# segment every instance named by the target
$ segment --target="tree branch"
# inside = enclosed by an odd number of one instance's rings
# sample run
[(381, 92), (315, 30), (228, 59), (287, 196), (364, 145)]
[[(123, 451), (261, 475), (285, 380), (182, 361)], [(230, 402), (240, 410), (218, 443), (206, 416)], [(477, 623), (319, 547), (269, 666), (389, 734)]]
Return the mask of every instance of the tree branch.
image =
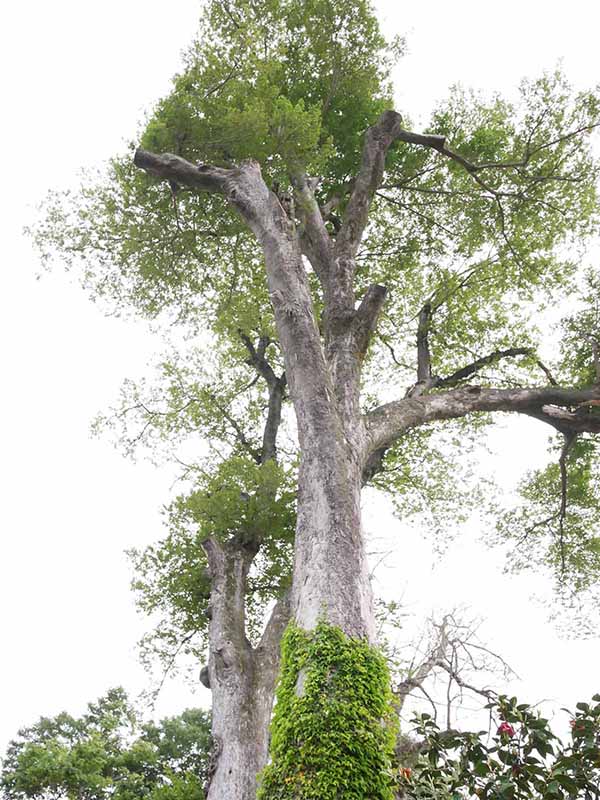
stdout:
[(590, 334), (584, 334), (584, 338), (589, 340), (592, 352), (592, 356), (597, 384), (600, 384), (600, 339), (597, 337)]
[(177, 155), (166, 153), (158, 155), (142, 149), (136, 149), (134, 157), (134, 165), (153, 175), (170, 181), (176, 185), (209, 192), (224, 193), (227, 182), (236, 174), (237, 170), (220, 168), (204, 164), (195, 165)]
[(418, 382), (427, 382), (431, 377), (431, 358), (428, 338), (432, 314), (432, 305), (428, 302), (426, 302), (419, 313), (419, 317), (417, 333), (417, 378)]
[[(594, 123), (569, 132), (533, 149), (528, 147), (522, 159), (511, 162), (493, 162), (473, 163), (446, 145), (446, 140), (444, 136), (428, 134), (420, 134), (400, 129), (396, 135), (397, 140), (431, 148), (462, 166), (484, 190), (491, 194), (496, 198), (520, 196), (520, 192), (507, 192), (496, 190), (480, 177), (479, 172), (491, 169), (517, 169), (521, 170), (526, 167), (533, 155), (538, 152), (584, 133), (589, 132), (600, 126), (600, 123)], [(547, 180), (558, 179), (555, 175), (544, 176), (540, 175), (531, 176), (527, 175), (521, 175), (533, 183), (539, 183)]]
[(216, 395), (211, 392), (207, 393), (224, 418), (229, 424), (234, 432), (235, 436), (239, 443), (249, 454), (256, 463), (260, 465), (261, 461), (260, 452), (255, 448), (247, 437), (242, 427), (225, 406), (221, 404)]
[(291, 613), (291, 608), (289, 592), (286, 592), (284, 596), (277, 601), (272, 611), (259, 643), (256, 649), (267, 652), (271, 655), (278, 654), (282, 634), (289, 621)]
[(564, 525), (566, 516), (568, 501), (568, 481), (567, 458), (570, 450), (576, 440), (576, 433), (565, 433), (564, 440), (559, 459), (559, 465), (561, 484), (561, 499), (559, 511), (559, 542), (561, 562), (561, 573), (564, 578), (566, 571), (565, 555), (564, 532)]
[(390, 110), (383, 113), (376, 124), (370, 127), (366, 132), (361, 165), (342, 222), (341, 228), (336, 238), (335, 249), (336, 255), (345, 259), (353, 259), (360, 244), (368, 219), (370, 205), (374, 194), (379, 187), (383, 176), (387, 151), (401, 131), (402, 118), (398, 113)]
[(372, 335), (375, 330), (379, 316), (381, 312), (386, 299), (387, 291), (386, 287), (376, 284), (372, 284), (368, 289), (356, 312), (353, 321), (356, 349), (362, 359), (365, 355)]
[(521, 355), (532, 355), (532, 348), (511, 348), (504, 350), (497, 350), (486, 356), (478, 359), (444, 378), (437, 378), (435, 386), (449, 388), (455, 386), (459, 383), (485, 367), (507, 357), (513, 357)]
[(600, 433), (600, 417), (587, 413), (574, 412), (567, 409), (600, 400), (600, 386), (584, 389), (557, 387), (503, 389), (468, 386), (447, 391), (416, 397), (408, 397), (383, 405), (367, 414), (365, 419), (371, 446), (365, 454), (366, 462), (372, 453), (382, 448), (388, 447), (409, 429), (434, 421), (458, 418), (477, 412), (514, 412), (529, 415), (548, 423), (562, 431)]
[(304, 227), (302, 239), (303, 247), (322, 285), (326, 286), (330, 275), (333, 252), (333, 245), (325, 224), (322, 214), (314, 195), (314, 190), (310, 180), (303, 173), (293, 177), (292, 183), (294, 187), (296, 199), (296, 210), (299, 215)]
[(269, 397), (268, 412), (263, 432), (263, 440), (259, 463), (263, 464), (270, 459), (277, 460), (277, 449), (276, 444), (278, 431), (281, 423), (281, 413), (287, 382), (285, 372), (278, 378), (264, 355), (270, 341), (267, 337), (260, 337), (258, 348), (255, 348), (251, 340), (241, 329), (239, 334), (250, 355), (246, 362), (255, 368), (258, 374), (263, 377), (267, 384)]

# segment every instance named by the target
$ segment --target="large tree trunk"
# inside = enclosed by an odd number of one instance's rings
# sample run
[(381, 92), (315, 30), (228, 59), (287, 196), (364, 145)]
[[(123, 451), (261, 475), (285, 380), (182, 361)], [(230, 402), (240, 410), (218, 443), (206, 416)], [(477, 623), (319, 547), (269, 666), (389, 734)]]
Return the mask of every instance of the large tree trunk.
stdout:
[(325, 430), (320, 438), (315, 438), (303, 451), (299, 479), (298, 514), (292, 599), (294, 616), (297, 624), (305, 630), (312, 630), (321, 618), (340, 628), (349, 635), (373, 640), (374, 632), (373, 605), (364, 542), (361, 530), (360, 494), (362, 469), (359, 455), (344, 436), (342, 425), (334, 421), (332, 427), (337, 428), (331, 437)]
[(222, 544), (211, 538), (203, 543), (207, 553), (212, 582), (208, 680), (212, 693), (212, 719), (213, 755), (209, 779), (205, 788), (207, 800), (255, 800), (258, 773), (265, 767), (268, 758), (269, 728), (273, 702), (275, 680), (279, 665), (279, 640), (289, 615), (287, 600), (280, 601), (275, 608), (259, 645), (253, 649), (245, 634), (245, 599), (247, 574), (256, 549), (235, 539)]
[[(389, 111), (368, 138), (365, 160), (348, 207), (348, 223), (343, 226), (334, 247), (306, 181), (299, 181), (305, 227), (302, 234), (266, 185), (256, 162), (247, 162), (232, 170), (192, 165), (175, 156), (158, 156), (138, 151), (135, 163), (156, 174), (195, 188), (222, 193), (239, 212), (255, 234), (263, 250), (269, 290), (289, 387), (296, 415), (301, 456), (292, 598), (293, 625), (287, 638), (274, 723), (272, 762), (263, 775), (260, 796), (266, 800), (273, 798), (360, 796), (364, 790), (372, 800), (390, 800), (390, 759), (394, 744), (390, 721), (391, 695), (387, 668), (373, 644), (374, 624), (372, 597), (360, 520), (360, 487), (367, 453), (366, 433), (359, 406), (360, 367), (385, 296), (384, 287), (372, 286), (356, 310), (353, 286), (354, 258), (366, 221), (369, 202), (383, 168), (383, 160), (399, 118)], [(211, 680), (224, 680), (233, 663), (237, 672), (254, 671), (245, 637), (216, 641), (226, 628), (215, 617)], [(212, 785), (226, 786), (226, 797), (241, 799), (249, 785), (238, 787), (234, 774), (246, 731), (240, 711), (238, 724), (231, 721), (232, 742), (224, 742)], [(324, 344), (316, 318), (302, 252), (307, 240), (325, 292)]]

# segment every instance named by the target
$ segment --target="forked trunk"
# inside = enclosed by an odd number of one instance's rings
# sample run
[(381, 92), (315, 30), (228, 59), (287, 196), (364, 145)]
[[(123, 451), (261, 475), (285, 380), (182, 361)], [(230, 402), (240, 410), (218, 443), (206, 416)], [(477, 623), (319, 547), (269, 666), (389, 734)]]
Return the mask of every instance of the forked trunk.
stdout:
[(255, 800), (258, 775), (267, 763), (269, 740), (269, 726), (273, 703), (274, 689), (279, 663), (279, 640), (288, 617), (287, 601), (280, 601), (273, 611), (260, 645), (253, 649), (245, 634), (245, 599), (247, 574), (256, 551), (254, 547), (235, 540), (223, 543), (210, 539), (203, 544), (207, 553), (212, 580), (211, 603), (210, 648), (207, 683), (212, 691), (212, 725), (213, 751), (209, 778), (205, 787), (207, 800)]
[(213, 670), (218, 676), (211, 684), (213, 694), (212, 717), (212, 733), (214, 745), (213, 762), (213, 772), (208, 783), (207, 800), (227, 800), (234, 797), (240, 800), (256, 800), (257, 776), (267, 763), (269, 738), (269, 727), (273, 701), (273, 680), (266, 683), (257, 666), (255, 654), (250, 652), (247, 658), (227, 665), (223, 662)]

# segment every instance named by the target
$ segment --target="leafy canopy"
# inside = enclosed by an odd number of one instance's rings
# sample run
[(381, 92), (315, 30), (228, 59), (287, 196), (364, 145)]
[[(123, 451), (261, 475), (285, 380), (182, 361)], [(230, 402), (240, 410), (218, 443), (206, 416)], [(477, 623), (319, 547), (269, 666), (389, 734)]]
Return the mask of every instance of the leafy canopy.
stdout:
[(202, 710), (190, 709), (178, 716), (164, 719), (158, 724), (151, 722), (143, 724), (122, 689), (111, 689), (96, 702), (88, 704), (87, 712), (78, 718), (64, 712), (53, 718), (42, 718), (31, 727), (22, 729), (8, 747), (0, 777), (0, 789), (5, 800), (98, 800), (113, 798), (120, 800), (191, 800), (201, 795), (202, 781), (207, 778), (210, 750), (210, 723), (208, 714)]
[[(514, 101), (456, 89), (433, 113), (427, 130), (443, 136), (462, 162), (416, 144), (396, 143), (390, 151), (383, 185), (376, 194), (365, 239), (357, 256), (356, 299), (373, 283), (385, 284), (390, 298), (364, 365), (364, 406), (372, 407), (415, 384), (416, 338), (421, 310), (429, 308), (427, 331), (433, 375), (448, 379), (468, 363), (515, 347), (521, 351), (509, 361), (493, 357), (476, 376), (480, 385), (519, 386), (547, 381), (548, 369), (540, 364), (539, 349), (547, 333), (542, 311), (557, 298), (583, 298), (580, 314), (565, 320), (564, 353), (549, 368), (556, 379), (583, 384), (595, 375), (592, 347), (581, 331), (597, 330), (597, 280), (584, 285), (577, 276), (582, 245), (598, 227), (597, 167), (590, 136), (600, 121), (598, 92), (575, 92), (559, 71), (523, 82)], [(178, 323), (185, 334), (211, 338), (212, 359), (202, 346), (189, 369), (169, 359), (155, 388), (128, 385), (116, 417), (135, 431), (120, 431), (127, 449), (139, 438), (163, 443), (200, 433), (213, 447), (198, 469), (197, 459), (183, 471), (190, 484), (171, 509), (172, 531), (161, 545), (136, 558), (141, 575), (137, 584), (145, 610), (172, 611), (171, 642), (206, 626), (189, 608), (205, 590), (203, 557), (188, 560), (202, 537), (219, 526), (230, 537), (247, 521), (248, 505), (231, 488), (252, 465), (268, 403), (266, 388), (250, 367), (243, 337), (268, 339), (267, 356), (279, 376), (283, 369), (259, 247), (221, 197), (169, 187), (134, 168), (129, 153), (112, 161), (105, 176), (89, 177), (78, 196), (52, 196), (34, 236), (44, 255), (77, 267), (88, 290), (111, 308)], [(384, 43), (372, 6), (364, 0), (212, 0), (205, 5), (199, 33), (169, 91), (149, 115), (140, 139), (146, 149), (172, 152), (194, 161), (226, 166), (250, 157), (259, 161), (266, 180), (286, 203), (298, 171), (318, 177), (317, 200), (334, 210), (325, 222), (333, 236), (358, 167), (365, 130), (392, 101), (390, 66), (401, 47)], [(436, 529), (451, 527), (465, 509), (452, 461), (464, 458), (473, 436), (488, 419), (453, 424), (442, 446), (438, 426), (407, 434), (387, 453), (376, 486), (395, 495), (398, 507), (435, 515)], [(528, 538), (535, 550), (531, 561), (554, 566), (560, 579), (580, 588), (591, 583), (598, 565), (590, 526), (598, 515), (597, 493), (590, 478), (598, 469), (595, 444), (583, 443), (569, 453), (570, 464), (582, 459), (569, 487), (579, 506), (572, 505), (573, 534), (562, 534), (571, 549), (568, 558), (558, 557), (556, 534)], [(266, 515), (282, 512), (282, 521), (272, 525), (255, 585), (265, 589), (260, 601), (271, 599), (282, 586), (292, 526), (290, 484), (294, 480), (295, 446), (293, 424), (286, 433), (291, 444), (281, 466), (279, 490)], [(555, 466), (524, 489), (525, 507), (541, 518), (562, 496)], [(313, 272), (309, 275), (317, 315), (323, 306), (322, 290)], [(500, 534), (519, 542), (523, 528), (507, 523)], [(212, 474), (223, 476), (223, 494), (215, 492)], [(303, 225), (291, 208), (300, 236)]]

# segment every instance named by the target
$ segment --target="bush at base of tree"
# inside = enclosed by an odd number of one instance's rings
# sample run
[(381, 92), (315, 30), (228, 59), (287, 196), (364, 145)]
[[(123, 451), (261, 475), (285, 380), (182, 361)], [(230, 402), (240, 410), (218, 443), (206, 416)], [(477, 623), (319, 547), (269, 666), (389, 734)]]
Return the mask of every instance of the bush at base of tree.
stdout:
[(500, 697), (487, 705), (495, 732), (466, 733), (452, 730), (442, 731), (428, 713), (417, 716), (415, 732), (422, 738), (421, 750), (411, 766), (403, 765), (398, 768), (402, 797), (418, 800), (529, 800), (597, 800), (600, 796), (600, 694), (595, 694), (591, 703), (578, 702), (576, 713), (572, 716), (570, 741), (564, 744), (551, 730), (547, 719), (534, 712), (530, 706), (518, 703), (516, 698)]

